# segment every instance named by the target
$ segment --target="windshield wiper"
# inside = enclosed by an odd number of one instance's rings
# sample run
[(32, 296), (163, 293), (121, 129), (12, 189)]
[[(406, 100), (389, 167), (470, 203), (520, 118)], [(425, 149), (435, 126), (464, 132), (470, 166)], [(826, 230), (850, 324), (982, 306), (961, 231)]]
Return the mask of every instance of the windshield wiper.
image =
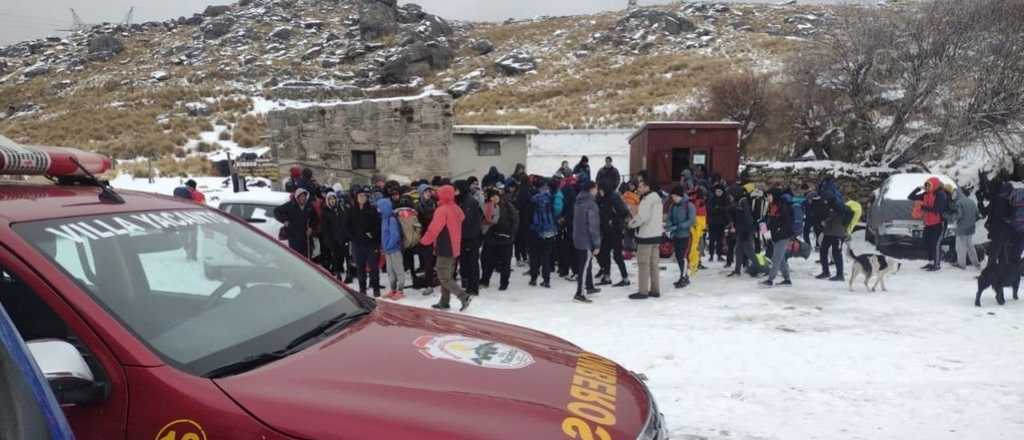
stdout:
[(215, 379), (242, 373), (283, 358), (289, 355), (284, 351), (276, 351), (256, 354), (244, 358), (236, 362), (219, 367), (208, 372), (203, 375), (205, 378)]
[(366, 316), (369, 312), (364, 310), (353, 314), (344, 313), (323, 322), (312, 329), (300, 335), (290, 342), (283, 350), (261, 353), (249, 356), (237, 361), (212, 370), (203, 375), (205, 378), (215, 379), (242, 373), (286, 357), (296, 352), (296, 348), (319, 336), (335, 332), (341, 329), (346, 325), (356, 321), (358, 317)]
[(342, 323), (349, 323), (353, 322), (358, 318), (367, 314), (367, 311), (361, 311), (354, 314), (343, 313), (335, 317), (321, 323), (312, 329), (300, 335), (291, 341), (285, 348), (285, 353), (290, 354), (292, 350), (302, 345), (308, 341), (319, 336), (335, 331), (339, 330), (343, 328)]

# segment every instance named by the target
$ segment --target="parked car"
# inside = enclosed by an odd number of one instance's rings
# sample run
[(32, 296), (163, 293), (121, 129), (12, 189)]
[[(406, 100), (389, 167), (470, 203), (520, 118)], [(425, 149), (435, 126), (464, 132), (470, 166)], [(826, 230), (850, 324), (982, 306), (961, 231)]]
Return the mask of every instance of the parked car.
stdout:
[[(933, 176), (937, 177), (945, 184), (950, 184), (954, 186), (957, 197), (962, 196), (961, 190), (949, 176), (918, 173), (904, 173), (890, 176), (872, 195), (865, 213), (866, 239), (881, 249), (896, 245), (920, 246), (923, 239), (924, 224), (922, 220), (914, 219), (912, 215), (914, 203), (907, 198), (915, 188), (922, 186), (926, 180)], [(947, 234), (954, 234), (955, 225), (950, 225)]]
[(254, 191), (250, 192), (230, 193), (221, 194), (213, 207), (229, 213), (251, 224), (257, 229), (276, 239), (283, 224), (276, 220), (273, 213), (275, 208), (288, 202), (290, 198), (289, 193), (272, 191)]
[[(64, 378), (61, 371), (51, 368), (58, 363), (54, 354), (47, 351), (48, 340), (26, 345), (2, 305), (0, 305), (0, 440), (74, 440), (66, 419), (50, 387), (49, 381), (53, 381), (56, 388)], [(0, 296), (14, 285), (13, 277), (0, 270)], [(41, 371), (40, 365), (49, 367)]]
[[(232, 215), (187, 201), (138, 192), (115, 192), (90, 175), (108, 170), (111, 162), (69, 150), (35, 149), (29, 153), (52, 166), (26, 167), (29, 161), (3, 162), (10, 152), (0, 151), (0, 174), (49, 174), (60, 184), (0, 183), (0, 270), (15, 281), (0, 291), (0, 300), (26, 341), (47, 341), (47, 351), (55, 354), (43, 370), (67, 373), (57, 396), (77, 438), (90, 440), (122, 438), (168, 440), (246, 439), (501, 439), (616, 438), (649, 440), (667, 438), (664, 421), (646, 385), (631, 371), (560, 338), (529, 329), (467, 316), (377, 301), (353, 291), (328, 273)], [(70, 159), (47, 154), (59, 151)]]

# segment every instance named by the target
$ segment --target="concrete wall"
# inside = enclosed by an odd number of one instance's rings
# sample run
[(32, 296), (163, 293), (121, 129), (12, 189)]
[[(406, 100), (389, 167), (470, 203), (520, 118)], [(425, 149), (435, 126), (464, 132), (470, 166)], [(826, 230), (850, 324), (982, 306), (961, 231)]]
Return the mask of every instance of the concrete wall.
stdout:
[[(452, 99), (447, 93), (429, 93), (417, 97), (368, 100), (323, 106), (315, 106), (270, 111), (267, 116), (273, 155), (278, 161), (284, 177), (290, 167), (296, 164), (313, 169), (318, 181), (324, 184), (340, 182), (347, 186), (353, 183), (367, 184), (372, 176), (378, 174), (401, 180), (449, 174), (449, 147), (452, 135), (453, 111)], [(377, 170), (352, 170), (352, 150), (363, 151), (375, 151), (377, 155)]]
[(624, 177), (630, 172), (628, 138), (635, 130), (609, 129), (597, 129), (595, 130), (544, 130), (531, 138), (527, 169), (529, 173), (545, 176), (553, 175), (563, 160), (568, 160), (571, 166), (575, 166), (583, 155), (587, 155), (590, 161), (592, 172), (596, 173), (597, 167), (603, 166), (605, 156), (611, 156), (615, 165)]
[[(514, 135), (510, 136), (498, 135), (488, 135), (454, 134), (450, 149), (449, 158), (449, 165), (453, 178), (460, 179), (474, 176), (481, 178), (488, 172), (491, 166), (496, 166), (501, 173), (507, 176), (512, 175), (516, 164), (526, 164), (528, 147), (528, 137), (524, 135)], [(478, 156), (477, 139), (488, 141), (501, 141), (501, 156)]]

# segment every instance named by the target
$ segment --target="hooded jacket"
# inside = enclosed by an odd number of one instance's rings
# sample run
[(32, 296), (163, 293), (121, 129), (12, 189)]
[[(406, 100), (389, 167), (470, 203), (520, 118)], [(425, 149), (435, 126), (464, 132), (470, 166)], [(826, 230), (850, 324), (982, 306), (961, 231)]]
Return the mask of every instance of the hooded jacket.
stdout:
[(781, 190), (776, 190), (772, 192), (772, 202), (768, 205), (767, 221), (772, 240), (776, 242), (784, 240), (788, 240), (794, 237), (792, 207)]
[(629, 227), (637, 230), (636, 236), (638, 244), (661, 244), (664, 232), (664, 226), (662, 212), (662, 198), (657, 192), (651, 191), (642, 197), (638, 208), (638, 212), (629, 223)]
[(597, 202), (600, 213), (601, 221), (601, 232), (603, 237), (607, 238), (620, 237), (624, 234), (625, 222), (630, 215), (629, 207), (625, 203), (620, 195), (615, 192), (606, 192)]
[(679, 203), (674, 203), (670, 209), (668, 219), (666, 226), (666, 232), (674, 239), (680, 239), (689, 238), (691, 234), (691, 229), (695, 222), (697, 217), (696, 208), (689, 200), (687, 196), (683, 195)]
[(733, 208), (733, 223), (738, 239), (743, 240), (751, 240), (756, 227), (752, 211), (752, 204), (751, 199), (748, 193), (743, 192), (739, 197)]
[(424, 225), (430, 224), (437, 208), (437, 203), (433, 198), (427, 199), (424, 194), (431, 189), (427, 184), (422, 184), (417, 187), (417, 194), (418, 198), (416, 204), (416, 210), (418, 214), (420, 223)]
[(287, 202), (274, 210), (274, 215), (275, 219), (282, 223), (287, 223), (286, 230), (290, 246), (294, 249), (302, 243), (307, 242), (307, 229), (312, 227), (316, 223), (311, 196), (307, 197), (306, 203), (303, 206), (298, 203), (300, 196), (308, 193), (305, 189), (299, 188), (294, 193), (293, 197)]
[(485, 243), (494, 246), (499, 246), (510, 245), (514, 243), (518, 231), (519, 223), (519, 214), (514, 205), (503, 198), (499, 203), (498, 207), (499, 213), (497, 222), (489, 228), (485, 237)]
[(390, 254), (402, 251), (402, 236), (401, 227), (394, 213), (391, 200), (386, 198), (376, 201), (377, 210), (381, 217), (381, 230), (380, 234), (381, 240), (381, 247), (384, 253)]
[(924, 222), (925, 226), (934, 226), (941, 225), (943, 221), (942, 215), (945, 211), (949, 202), (947, 193), (941, 189), (942, 185), (941, 181), (936, 177), (930, 177), (927, 181), (930, 187), (927, 191), (922, 193), (919, 188), (915, 188), (913, 192), (908, 196), (909, 200), (922, 201), (922, 211), (924, 211)]
[(335, 193), (328, 193), (328, 199), (334, 198), (337, 202), (333, 208), (328, 205), (324, 206), (321, 232), (322, 236), (333, 251), (339, 251), (349, 242), (350, 238), (347, 224), (348, 218), (348, 211)]
[(489, 172), (485, 175), (481, 181), (481, 186), (484, 188), (490, 188), (495, 187), (498, 182), (504, 182), (505, 176), (498, 171), (497, 167), (493, 166), (489, 168)]
[(978, 220), (978, 208), (976, 203), (968, 197), (962, 196), (955, 200), (958, 222), (957, 221), (956, 235), (961, 236), (971, 236), (975, 234), (976, 230), (976, 224)]
[(468, 184), (460, 185), (459, 191), (461, 192), (459, 207), (464, 215), (464, 219), (462, 223), (462, 241), (468, 244), (473, 241), (478, 244), (482, 236), (483, 222), (484, 213), (481, 205), (472, 193)]
[(731, 207), (731, 200), (723, 187), (716, 187), (713, 191), (721, 190), (723, 195), (712, 194), (708, 201), (708, 223), (711, 225), (725, 225), (730, 223), (729, 218)]
[(576, 202), (574, 207), (573, 244), (577, 250), (587, 250), (589, 251), (601, 248), (601, 228), (600, 213), (594, 197), (589, 191), (584, 191), (577, 196)]
[(465, 217), (463, 212), (455, 203), (455, 189), (450, 185), (445, 185), (438, 189), (437, 194), (439, 203), (434, 213), (432, 221), (421, 239), (421, 244), (425, 246), (434, 246), (435, 254), (440, 257), (450, 257), (455, 258), (459, 257), (461, 249), (462, 223)]

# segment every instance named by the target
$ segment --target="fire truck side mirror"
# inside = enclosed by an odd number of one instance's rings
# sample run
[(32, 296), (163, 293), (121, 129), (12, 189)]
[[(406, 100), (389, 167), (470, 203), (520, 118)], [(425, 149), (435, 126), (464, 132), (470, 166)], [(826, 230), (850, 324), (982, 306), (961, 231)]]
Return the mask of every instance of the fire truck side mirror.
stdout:
[(39, 368), (48, 382), (56, 398), (61, 405), (76, 405), (92, 403), (102, 400), (105, 396), (105, 387), (101, 384), (97, 383), (92, 372), (81, 353), (74, 346), (67, 342), (54, 339), (29, 341), (27, 345)]

